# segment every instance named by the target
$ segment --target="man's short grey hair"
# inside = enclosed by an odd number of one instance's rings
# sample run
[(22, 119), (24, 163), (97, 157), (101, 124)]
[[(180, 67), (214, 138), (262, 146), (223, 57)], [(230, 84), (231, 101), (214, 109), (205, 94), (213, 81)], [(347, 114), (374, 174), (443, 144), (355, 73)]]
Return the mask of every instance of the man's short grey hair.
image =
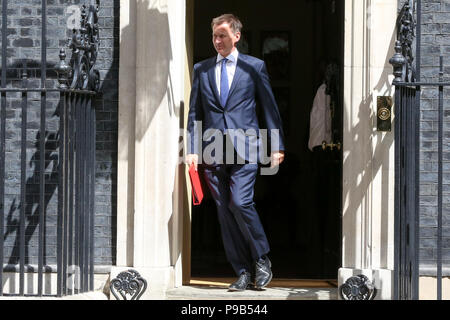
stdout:
[(223, 24), (224, 23), (228, 23), (230, 27), (234, 34), (238, 33), (236, 32), (241, 32), (243, 26), (241, 22), (238, 17), (232, 14), (223, 14), (213, 19), (211, 25), (212, 29), (214, 29), (214, 26)]

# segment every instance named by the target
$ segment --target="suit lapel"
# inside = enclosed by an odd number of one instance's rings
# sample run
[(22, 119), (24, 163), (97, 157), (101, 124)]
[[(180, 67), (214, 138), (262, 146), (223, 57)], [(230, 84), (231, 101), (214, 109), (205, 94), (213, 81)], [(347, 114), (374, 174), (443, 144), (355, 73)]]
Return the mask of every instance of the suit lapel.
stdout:
[(220, 101), (219, 92), (218, 94), (216, 79), (215, 73), (216, 61), (216, 57), (214, 57), (211, 62), (211, 65), (208, 71), (208, 76), (211, 88), (216, 98), (219, 103), (217, 104), (221, 106)]
[(243, 61), (242, 63), (243, 54), (239, 54), (236, 66), (236, 68), (232, 83), (229, 92), (227, 102), (228, 102), (231, 96), (232, 95), (237, 83), (238, 83), (240, 78), (244, 72), (242, 67)]
[[(243, 67), (242, 69), (244, 55), (243, 54), (239, 54), (234, 77), (229, 91), (227, 102), (227, 105), (233, 92), (240, 78), (244, 72)], [(216, 57), (212, 58), (212, 59), (210, 67), (208, 71), (208, 76), (210, 84), (211, 87), (218, 102), (219, 102), (218, 105), (222, 107), (220, 101), (220, 97), (217, 88), (216, 77), (215, 73), (216, 61)]]

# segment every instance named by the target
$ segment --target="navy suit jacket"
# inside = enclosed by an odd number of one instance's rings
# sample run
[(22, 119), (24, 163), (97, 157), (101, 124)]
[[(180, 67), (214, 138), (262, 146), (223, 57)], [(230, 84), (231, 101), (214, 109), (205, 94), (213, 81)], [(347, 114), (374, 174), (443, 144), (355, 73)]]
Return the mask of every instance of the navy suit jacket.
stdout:
[[(190, 140), (188, 144), (188, 154), (207, 154), (206, 149), (214, 140), (213, 136), (229, 132), (234, 136), (233, 145), (238, 155), (247, 161), (259, 161), (260, 157), (255, 158), (255, 150), (261, 151), (261, 140), (256, 110), (256, 103), (257, 99), (262, 108), (268, 131), (268, 139), (272, 145), (272, 151), (284, 150), (282, 123), (278, 108), (271, 88), (267, 71), (264, 61), (244, 54), (239, 53), (234, 77), (230, 88), (226, 105), (221, 105), (216, 83), (215, 72), (216, 61), (217, 57), (213, 57), (195, 64), (192, 88), (190, 98), (190, 106), (188, 118), (188, 132)], [(201, 127), (196, 125), (196, 121), (199, 125), (201, 120)], [(240, 130), (226, 130), (228, 129), (242, 129)], [(200, 139), (203, 133), (203, 140)]]

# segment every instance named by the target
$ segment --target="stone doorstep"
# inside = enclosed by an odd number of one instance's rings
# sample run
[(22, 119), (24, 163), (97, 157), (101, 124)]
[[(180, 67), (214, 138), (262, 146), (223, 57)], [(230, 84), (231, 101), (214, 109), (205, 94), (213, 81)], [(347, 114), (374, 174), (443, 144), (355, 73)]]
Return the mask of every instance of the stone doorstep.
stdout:
[(254, 290), (250, 289), (242, 292), (229, 292), (227, 287), (211, 286), (200, 286), (190, 285), (168, 290), (166, 293), (166, 299), (171, 300), (244, 300), (338, 300), (338, 288), (303, 288), (281, 287), (271, 287), (261, 290)]
[[(166, 291), (166, 300), (338, 300), (337, 288), (289, 288), (273, 287), (262, 290), (247, 290), (243, 292), (228, 292), (228, 288), (222, 288), (215, 286), (184, 286)], [(86, 293), (59, 297), (45, 297), (28, 296), (24, 297), (16, 296), (1, 296), (0, 300), (109, 300), (109, 298), (103, 291), (95, 291)]]

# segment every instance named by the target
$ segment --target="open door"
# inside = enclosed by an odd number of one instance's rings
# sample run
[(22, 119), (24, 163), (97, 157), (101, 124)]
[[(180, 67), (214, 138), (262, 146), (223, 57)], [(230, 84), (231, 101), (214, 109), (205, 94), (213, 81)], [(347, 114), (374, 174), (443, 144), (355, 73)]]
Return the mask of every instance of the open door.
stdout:
[[(234, 13), (240, 18), (244, 26), (239, 51), (265, 60), (269, 73), (273, 90), (283, 119), (286, 142), (286, 158), (276, 176), (258, 176), (255, 188), (255, 203), (271, 247), (270, 256), (274, 278), (335, 280), (341, 263), (342, 153), (337, 145), (342, 139), (342, 101), (343, 31), (344, 1), (324, 0), (280, 0), (275, 2), (266, 0), (231, 1), (227, 3), (205, 0), (195, 0), (193, 7), (193, 63), (216, 55), (212, 44), (210, 23), (212, 18), (224, 13)], [(192, 222), (190, 230), (190, 242), (186, 244), (191, 250), (191, 259), (186, 267), (192, 277), (236, 277), (225, 257), (215, 205), (207, 190), (202, 206), (192, 208)], [(325, 77), (325, 67), (332, 62), (336, 64), (338, 72), (334, 80), (335, 92), (331, 109), (332, 118), (333, 148), (329, 147), (324, 151), (317, 147), (313, 153), (308, 147), (310, 132), (310, 115), (314, 98)]]

